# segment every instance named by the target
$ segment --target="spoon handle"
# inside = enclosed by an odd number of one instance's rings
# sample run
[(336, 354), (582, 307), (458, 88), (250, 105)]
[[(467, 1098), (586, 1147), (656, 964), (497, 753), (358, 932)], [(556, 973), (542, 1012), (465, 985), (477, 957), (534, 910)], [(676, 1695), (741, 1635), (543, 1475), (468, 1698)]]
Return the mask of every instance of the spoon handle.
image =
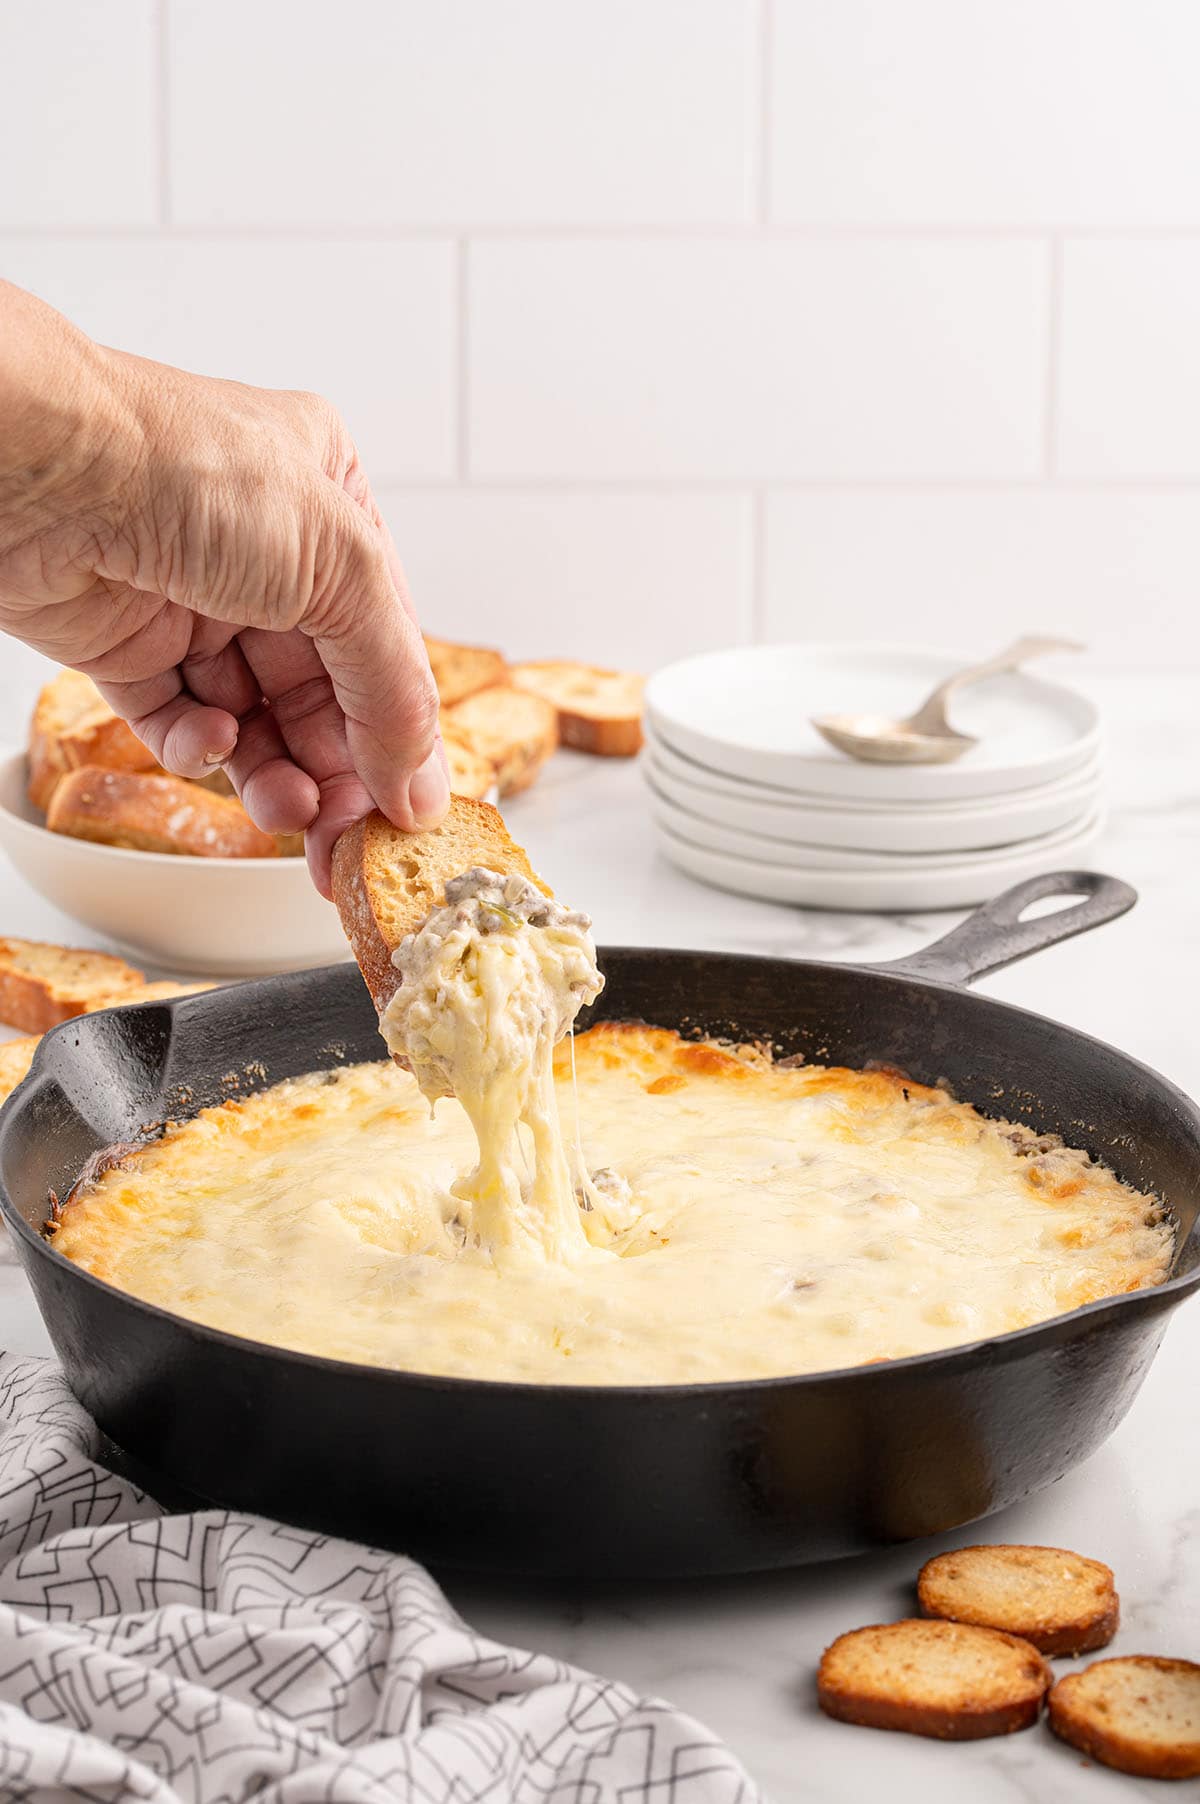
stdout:
[(914, 731), (935, 733), (945, 729), (945, 706), (950, 695), (961, 687), (987, 677), (1015, 669), (1031, 659), (1056, 651), (1081, 651), (1086, 648), (1078, 642), (1063, 639), (1028, 636), (1019, 639), (991, 658), (961, 670), (939, 684), (909, 721), (909, 725)]

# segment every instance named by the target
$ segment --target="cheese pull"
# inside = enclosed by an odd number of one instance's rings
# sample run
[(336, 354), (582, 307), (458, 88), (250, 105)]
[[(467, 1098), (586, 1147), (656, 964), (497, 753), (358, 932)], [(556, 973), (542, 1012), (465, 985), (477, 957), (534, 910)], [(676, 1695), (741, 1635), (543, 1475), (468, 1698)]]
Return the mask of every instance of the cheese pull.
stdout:
[(381, 1032), (392, 1058), (412, 1072), (431, 1106), (441, 1097), (457, 1097), (476, 1135), (479, 1162), (452, 1185), (463, 1232), (499, 1260), (524, 1256), (569, 1260), (591, 1251), (580, 1203), (590, 1208), (590, 1179), (564, 1145), (553, 1080), (553, 1048), (602, 987), (587, 917), (560, 904), (540, 884), (494, 808), (456, 798), (446, 822), (432, 833), (402, 834), (375, 815), (340, 841), (334, 855), (334, 893), (380, 1015)]

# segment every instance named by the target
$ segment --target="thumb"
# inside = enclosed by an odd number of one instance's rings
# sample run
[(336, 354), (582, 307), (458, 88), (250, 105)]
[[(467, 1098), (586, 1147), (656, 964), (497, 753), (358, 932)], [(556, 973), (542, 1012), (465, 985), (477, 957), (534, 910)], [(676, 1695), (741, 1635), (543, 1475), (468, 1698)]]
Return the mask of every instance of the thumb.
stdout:
[(314, 585), (314, 600), (302, 625), (322, 661), (345, 719), (347, 746), (354, 768), (378, 808), (399, 827), (410, 831), (436, 826), (445, 815), (451, 797), (445, 763), (438, 739), (438, 697), (423, 640), (396, 583), (404, 581), (398, 565), (390, 563), (383, 535), (347, 496), (330, 484), (328, 493), (330, 510), (317, 565), (328, 573)]

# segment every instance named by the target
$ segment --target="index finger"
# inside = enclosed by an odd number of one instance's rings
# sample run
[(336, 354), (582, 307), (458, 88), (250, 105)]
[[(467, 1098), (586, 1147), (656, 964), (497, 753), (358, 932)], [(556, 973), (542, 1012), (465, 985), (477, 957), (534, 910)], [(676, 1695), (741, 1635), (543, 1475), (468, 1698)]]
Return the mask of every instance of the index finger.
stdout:
[(311, 637), (345, 719), (346, 740), (353, 764), (375, 803), (397, 826), (409, 831), (437, 825), (449, 805), (449, 789), (442, 760), (437, 753), (438, 699), (424, 643), (391, 569), (385, 533), (347, 494), (330, 486), (334, 498), (324, 524), (327, 541), (318, 547), (319, 559), (328, 566), (300, 629)]

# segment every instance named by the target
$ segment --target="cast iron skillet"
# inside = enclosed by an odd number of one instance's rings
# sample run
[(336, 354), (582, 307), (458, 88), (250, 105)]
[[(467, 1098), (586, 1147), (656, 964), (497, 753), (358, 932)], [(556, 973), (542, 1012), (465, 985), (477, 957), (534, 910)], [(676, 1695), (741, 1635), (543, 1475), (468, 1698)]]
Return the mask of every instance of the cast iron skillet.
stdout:
[[(600, 955), (609, 982), (591, 1018), (637, 1018), (687, 1031), (771, 1038), (784, 1052), (855, 1065), (882, 1059), (925, 1081), (947, 1079), (961, 1097), (1082, 1145), (1171, 1206), (1181, 1229), (1174, 1273), (1161, 1287), (1107, 1300), (1022, 1331), (944, 1352), (808, 1376), (716, 1385), (592, 1388), (445, 1379), (309, 1357), (205, 1329), (126, 1296), (66, 1261), (41, 1235), (50, 1187), (63, 1194), (92, 1154), (154, 1122), (316, 1067), (379, 1056), (376, 1018), (356, 968), (347, 964), (82, 1018), (53, 1032), (0, 1121), (0, 1201), (72, 1387), (106, 1432), (134, 1458), (193, 1494), (448, 1563), (534, 1573), (708, 1573), (764, 1568), (849, 1554), (885, 1542), (933, 1534), (996, 1510), (1060, 1477), (1107, 1438), (1129, 1408), (1175, 1307), (1200, 1284), (1200, 1113), (1180, 1091), (1133, 1059), (1064, 1026), (959, 988), (977, 976), (1122, 913), (1136, 900), (1129, 886), (1092, 873), (1060, 873), (1017, 886), (917, 956), (879, 969), (701, 952), (610, 949)], [(1070, 909), (1022, 922), (1034, 899), (1074, 893), (1087, 898)]]

